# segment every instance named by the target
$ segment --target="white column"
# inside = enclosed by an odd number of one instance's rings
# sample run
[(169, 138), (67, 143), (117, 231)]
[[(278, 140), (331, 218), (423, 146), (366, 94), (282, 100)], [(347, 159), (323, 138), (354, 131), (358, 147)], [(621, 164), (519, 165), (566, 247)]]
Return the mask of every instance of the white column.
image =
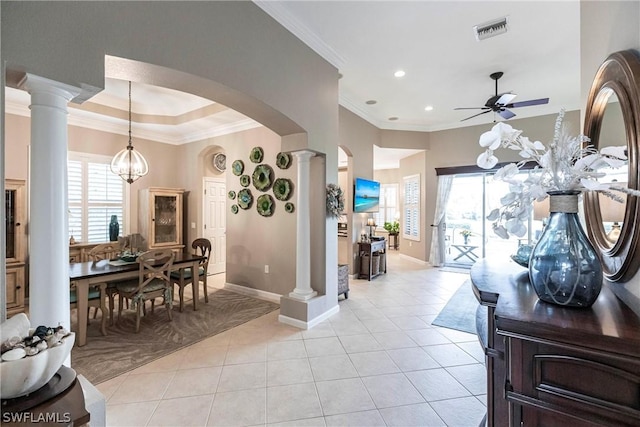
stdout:
[(310, 277), (310, 207), (309, 198), (310, 190), (310, 161), (311, 157), (316, 156), (314, 152), (306, 150), (298, 151), (291, 153), (297, 158), (297, 183), (296, 200), (297, 204), (296, 209), (297, 214), (296, 263), (296, 286), (293, 292), (289, 294), (290, 297), (298, 300), (307, 301), (318, 294), (311, 288)]
[(32, 325), (61, 326), (70, 329), (69, 272), (67, 172), (67, 103), (81, 92), (78, 88), (40, 77), (27, 74), (20, 85), (31, 94), (31, 130), (29, 196), (29, 291), (29, 314)]

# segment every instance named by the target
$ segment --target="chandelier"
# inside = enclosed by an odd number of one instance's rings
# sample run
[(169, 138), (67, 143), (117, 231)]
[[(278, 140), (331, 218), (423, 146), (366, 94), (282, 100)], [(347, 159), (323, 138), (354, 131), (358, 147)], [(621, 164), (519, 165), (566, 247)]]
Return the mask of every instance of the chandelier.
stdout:
[(139, 152), (135, 150), (132, 144), (131, 131), (131, 81), (129, 81), (129, 129), (128, 133), (129, 137), (127, 147), (116, 154), (112, 160), (110, 167), (112, 172), (118, 175), (125, 181), (130, 184), (148, 173), (148, 165), (145, 159)]

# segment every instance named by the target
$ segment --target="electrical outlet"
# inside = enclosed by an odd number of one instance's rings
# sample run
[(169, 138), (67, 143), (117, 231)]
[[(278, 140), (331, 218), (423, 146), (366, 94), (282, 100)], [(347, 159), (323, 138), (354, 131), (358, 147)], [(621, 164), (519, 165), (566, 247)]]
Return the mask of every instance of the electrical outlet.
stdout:
[(268, 274), (269, 272), (269, 265), (265, 265), (264, 268), (264, 272)]

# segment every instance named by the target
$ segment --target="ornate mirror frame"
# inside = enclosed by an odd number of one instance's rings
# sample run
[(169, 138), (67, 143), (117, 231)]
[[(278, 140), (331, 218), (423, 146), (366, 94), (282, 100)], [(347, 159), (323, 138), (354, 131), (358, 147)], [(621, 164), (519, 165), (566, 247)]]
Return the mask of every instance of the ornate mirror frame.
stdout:
[[(594, 79), (587, 101), (584, 130), (584, 134), (591, 139), (591, 144), (598, 148), (602, 122), (609, 97), (614, 93), (618, 97), (624, 122), (628, 155), (628, 188), (639, 189), (640, 179), (638, 164), (640, 152), (640, 57), (635, 49), (612, 53), (599, 68)], [(619, 282), (626, 282), (637, 272), (640, 265), (640, 202), (636, 196), (627, 196), (627, 202), (623, 225), (618, 240), (614, 243), (607, 239), (603, 226), (598, 196), (597, 192), (585, 192), (584, 199), (586, 226), (591, 241), (599, 252), (605, 277), (608, 281)]]

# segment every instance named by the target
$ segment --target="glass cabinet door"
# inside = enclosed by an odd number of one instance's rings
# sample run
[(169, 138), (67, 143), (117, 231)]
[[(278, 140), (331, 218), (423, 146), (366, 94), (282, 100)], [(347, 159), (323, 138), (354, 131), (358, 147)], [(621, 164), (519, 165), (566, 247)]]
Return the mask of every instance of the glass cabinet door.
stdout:
[(178, 216), (177, 205), (177, 196), (155, 195), (153, 207), (154, 211), (153, 230), (154, 245), (160, 245), (170, 243), (178, 243), (178, 234), (177, 229), (178, 225), (177, 214)]
[(20, 262), (24, 259), (22, 251), (24, 238), (23, 231), (23, 200), (24, 182), (15, 180), (5, 180), (5, 200), (6, 252), (6, 262)]

